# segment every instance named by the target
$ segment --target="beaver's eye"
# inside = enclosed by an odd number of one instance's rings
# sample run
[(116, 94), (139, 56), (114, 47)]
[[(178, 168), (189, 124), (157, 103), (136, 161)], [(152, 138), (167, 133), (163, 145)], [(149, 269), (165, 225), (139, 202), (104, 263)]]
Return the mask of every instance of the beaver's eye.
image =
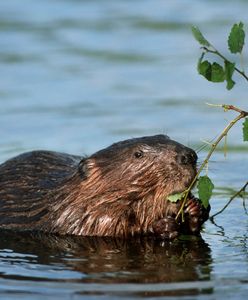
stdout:
[(136, 151), (134, 154), (135, 158), (142, 158), (143, 156), (143, 151)]

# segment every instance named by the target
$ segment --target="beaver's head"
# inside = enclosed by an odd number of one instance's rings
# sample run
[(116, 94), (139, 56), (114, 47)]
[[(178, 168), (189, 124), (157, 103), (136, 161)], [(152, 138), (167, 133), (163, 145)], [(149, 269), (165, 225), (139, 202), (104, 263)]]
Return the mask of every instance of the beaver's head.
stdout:
[[(142, 195), (149, 194), (163, 195), (165, 197), (171, 194), (184, 191), (189, 185), (196, 174), (196, 167), (197, 155), (193, 150), (179, 143), (172, 140), (167, 136), (163, 135), (150, 136), (130, 139), (116, 143), (94, 154), (83, 162), (81, 166), (89, 180), (98, 177), (96, 174), (100, 176), (100, 184), (104, 191), (114, 192), (119, 191), (124, 196), (127, 192), (134, 201)], [(97, 182), (95, 182), (93, 187), (97, 188)]]

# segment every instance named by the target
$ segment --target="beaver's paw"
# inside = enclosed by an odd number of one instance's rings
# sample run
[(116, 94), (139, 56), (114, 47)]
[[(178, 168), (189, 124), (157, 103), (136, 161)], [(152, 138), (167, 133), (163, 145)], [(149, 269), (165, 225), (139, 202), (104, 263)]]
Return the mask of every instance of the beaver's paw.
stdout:
[(155, 222), (152, 227), (153, 228), (153, 232), (156, 238), (165, 239), (171, 240), (177, 237), (179, 233), (179, 225), (178, 225), (173, 217), (168, 216)]
[(198, 199), (193, 196), (188, 200), (187, 201), (185, 205), (185, 208), (184, 213), (187, 214), (187, 213), (192, 216), (199, 216), (200, 213), (201, 215), (201, 205)]
[(207, 220), (209, 216), (210, 206), (206, 209), (205, 209), (198, 199), (193, 196), (186, 203), (184, 212), (186, 216), (188, 225), (188, 229), (190, 232), (195, 234), (200, 232), (202, 224)]

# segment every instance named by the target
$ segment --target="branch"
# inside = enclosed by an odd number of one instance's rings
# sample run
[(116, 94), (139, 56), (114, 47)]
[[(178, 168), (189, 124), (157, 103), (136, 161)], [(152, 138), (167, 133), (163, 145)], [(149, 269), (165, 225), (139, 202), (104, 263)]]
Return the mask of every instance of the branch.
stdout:
[(224, 108), (224, 110), (233, 110), (239, 112), (239, 115), (235, 118), (227, 125), (219, 136), (214, 143), (211, 144), (211, 148), (205, 159), (198, 170), (197, 174), (196, 175), (191, 183), (185, 192), (183, 199), (182, 204), (176, 217), (176, 221), (178, 219), (181, 214), (182, 218), (182, 222), (184, 222), (184, 207), (188, 198), (188, 196), (190, 192), (198, 178), (200, 174), (204, 168), (208, 163), (210, 158), (217, 147), (221, 140), (227, 136), (227, 134), (232, 127), (240, 120), (248, 116), (248, 112), (240, 109), (232, 105), (228, 105), (224, 104), (220, 106)]
[(237, 192), (233, 195), (222, 209), (210, 217), (210, 220), (213, 221), (214, 217), (215, 217), (224, 211), (234, 199), (242, 194), (242, 192), (245, 192), (247, 185), (248, 187), (248, 182), (246, 182), (246, 184)]
[[(223, 59), (225, 61), (231, 62), (229, 60), (216, 49), (211, 45), (211, 47), (215, 50), (212, 50), (207, 47), (203, 47), (201, 48), (207, 52), (207, 53), (211, 53), (216, 55)], [(248, 81), (248, 77), (245, 73), (245, 72), (240, 70), (239, 68), (235, 67), (234, 69), (242, 76)]]
[(221, 106), (225, 109), (224, 110), (228, 111), (226, 110), (232, 110), (237, 112), (241, 114), (245, 117), (246, 117), (248, 116), (248, 112), (240, 109), (237, 107), (232, 105), (228, 105), (225, 104)]

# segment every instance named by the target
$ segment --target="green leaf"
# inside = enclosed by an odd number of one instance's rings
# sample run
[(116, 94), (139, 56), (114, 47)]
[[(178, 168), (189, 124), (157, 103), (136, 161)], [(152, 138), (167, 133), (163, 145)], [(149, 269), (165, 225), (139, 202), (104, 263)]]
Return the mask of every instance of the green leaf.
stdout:
[(234, 24), (229, 35), (228, 40), (228, 46), (231, 53), (241, 53), (244, 45), (245, 36), (245, 32), (243, 29), (243, 23), (241, 22), (238, 24)]
[(245, 118), (245, 121), (243, 123), (243, 139), (244, 141), (248, 141), (248, 118)]
[(229, 90), (231, 90), (235, 84), (236, 83), (232, 80), (232, 76), (234, 72), (235, 68), (235, 63), (231, 63), (230, 61), (225, 60), (225, 76), (227, 84), (226, 87)]
[(197, 68), (200, 75), (204, 76), (207, 80), (211, 81), (211, 63), (206, 60), (202, 62), (199, 61), (198, 63), (198, 67)]
[(200, 176), (198, 180), (198, 184), (197, 186), (198, 190), (199, 198), (205, 208), (207, 208), (209, 204), (209, 199), (210, 199), (212, 195), (212, 191), (214, 187), (214, 185), (208, 176)]
[(222, 66), (215, 62), (214, 62), (211, 67), (211, 81), (214, 82), (223, 82), (225, 79), (225, 74), (224, 70)]
[(208, 61), (206, 60), (202, 62), (201, 63), (201, 58), (198, 63), (198, 72), (203, 76), (209, 81), (214, 82), (223, 82), (225, 79), (225, 72), (222, 66), (215, 62), (212, 64)]
[(184, 192), (180, 193), (178, 193), (168, 196), (167, 199), (171, 202), (177, 202), (177, 201), (182, 199), (184, 196)]
[(201, 45), (209, 47), (210, 46), (211, 46), (210, 44), (205, 38), (202, 34), (198, 27), (194, 26), (191, 27), (192, 33), (194, 37)]

